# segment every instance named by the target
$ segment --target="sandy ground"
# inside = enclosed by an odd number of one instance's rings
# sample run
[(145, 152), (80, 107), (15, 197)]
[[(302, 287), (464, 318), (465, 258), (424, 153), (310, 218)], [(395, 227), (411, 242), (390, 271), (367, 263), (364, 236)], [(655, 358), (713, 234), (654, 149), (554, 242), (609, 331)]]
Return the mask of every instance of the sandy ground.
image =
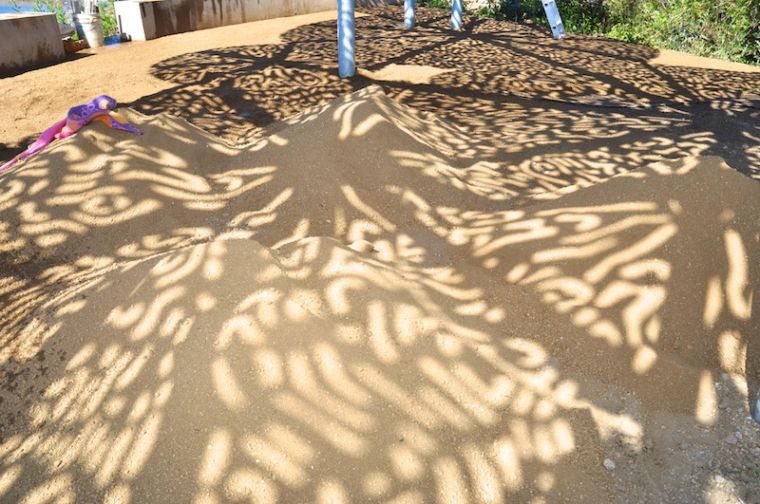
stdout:
[(760, 67), (721, 60), (697, 56), (689, 53), (664, 49), (660, 49), (658, 55), (649, 61), (650, 64), (655, 65), (683, 66), (691, 68), (700, 68), (707, 69), (755, 73), (760, 71)]
[(83, 103), (101, 94), (112, 95), (122, 102), (128, 102), (170, 88), (171, 84), (152, 75), (150, 68), (166, 59), (190, 52), (202, 51), (220, 47), (243, 45), (278, 44), (285, 32), (306, 24), (335, 19), (333, 11), (230, 26), (207, 30), (200, 33), (187, 33), (141, 43), (124, 44), (78, 53), (79, 58), (65, 63), (29, 72), (10, 78), (0, 79), (0, 142), (14, 148), (19, 142), (42, 131), (48, 126), (62, 118), (73, 104)]
[[(28, 502), (505, 502), (758, 502), (760, 493), (760, 431), (749, 410), (760, 384), (758, 296), (754, 295), (760, 261), (760, 166), (755, 73), (652, 65), (653, 50), (575, 36), (558, 45), (511, 23), (469, 23), (470, 37), (447, 35), (438, 12), (423, 11), (417, 32), (401, 33), (393, 11), (379, 9), (359, 22), (375, 38), (360, 40), (363, 75), (348, 82), (333, 77), (331, 22), (290, 26), (260, 45), (206, 50), (149, 64), (151, 78), (174, 83), (134, 100), (127, 116), (146, 133), (140, 137), (93, 126), (0, 177), (0, 356), (0, 500)], [(544, 76), (548, 63), (562, 60), (560, 80)], [(401, 37), (411, 39), (398, 56), (388, 56)], [(107, 53), (67, 64), (82, 65)], [(170, 47), (172, 38), (148, 44)]]

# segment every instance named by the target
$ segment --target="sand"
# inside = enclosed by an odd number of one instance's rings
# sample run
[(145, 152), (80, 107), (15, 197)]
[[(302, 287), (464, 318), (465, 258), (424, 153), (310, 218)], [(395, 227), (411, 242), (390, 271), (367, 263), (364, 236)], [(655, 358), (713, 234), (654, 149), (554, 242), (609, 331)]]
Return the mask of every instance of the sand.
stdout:
[[(136, 502), (257, 499), (270, 502), (388, 499), (501, 502), (505, 498), (603, 502), (646, 498), (692, 500), (714, 489), (720, 447), (737, 426), (727, 425), (720, 402), (743, 400), (743, 445), (758, 446), (757, 430), (746, 417), (746, 377), (758, 380), (752, 288), (757, 283), (759, 185), (712, 157), (655, 164), (586, 188), (517, 194), (509, 180), (481, 165), (453, 166), (444, 151), (464, 140), (451, 125), (397, 104), (375, 86), (293, 119), (257, 144), (237, 150), (178, 119), (128, 114), (146, 133), (139, 138), (97, 127), (66, 141), (3, 177), (4, 255), (15, 264), (4, 280), (2, 465), (5, 497), (11, 500), (50, 494), (77, 500), (121, 499)], [(662, 462), (672, 446), (691, 442), (710, 453), (696, 466)], [(736, 492), (757, 490), (751, 481)], [(730, 204), (714, 194), (732, 194)]]
[[(383, 87), (356, 80), (359, 91), (329, 101), (341, 88), (294, 95), (299, 79), (278, 100), (274, 84), (289, 80), (283, 65), (255, 70), (272, 76), (273, 87), (260, 90), (266, 107), (300, 112), (282, 122), (242, 123), (232, 116), (213, 123), (214, 106), (182, 117), (121, 110), (146, 133), (139, 137), (95, 125), (0, 176), (0, 500), (12, 502), (699, 502), (754, 502), (760, 494), (760, 430), (749, 415), (760, 381), (756, 284), (760, 259), (760, 184), (751, 178), (757, 142), (733, 139), (733, 158), (716, 157), (705, 135), (681, 130), (665, 138), (679, 114), (705, 113), (720, 104), (751, 134), (754, 102), (744, 94), (677, 108), (677, 96), (662, 96), (657, 109), (643, 107), (633, 90), (615, 105), (580, 88), (551, 102), (507, 93), (498, 99), (471, 91), (459, 108), (444, 106), (441, 90), (463, 74), (388, 64), (374, 74)], [(174, 96), (217, 97), (207, 89), (228, 81), (173, 90)], [(272, 47), (245, 48), (250, 57), (263, 57)], [(227, 135), (215, 136), (225, 123), (238, 127)]]
[(299, 26), (336, 18), (332, 11), (229, 26), (206, 30), (201, 33), (185, 33), (148, 42), (117, 45), (78, 53), (76, 58), (61, 64), (24, 73), (13, 77), (0, 79), (0, 141), (13, 148), (19, 143), (28, 143), (29, 138), (61, 119), (72, 105), (86, 102), (99, 95), (106, 94), (117, 96), (120, 101), (126, 103), (170, 88), (171, 84), (151, 75), (151, 67), (166, 59), (194, 51), (202, 51), (220, 47), (251, 44), (281, 44), (282, 34)]

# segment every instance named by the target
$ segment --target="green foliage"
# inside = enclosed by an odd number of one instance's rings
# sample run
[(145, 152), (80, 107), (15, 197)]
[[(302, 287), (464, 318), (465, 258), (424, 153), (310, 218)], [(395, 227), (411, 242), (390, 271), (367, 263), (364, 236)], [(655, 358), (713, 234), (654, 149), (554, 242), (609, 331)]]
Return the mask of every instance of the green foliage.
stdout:
[[(37, 12), (47, 12), (54, 13), (59, 24), (65, 24), (67, 21), (67, 15), (62, 0), (34, 0), (32, 8), (32, 11)], [(21, 12), (22, 9), (18, 0), (9, 0), (9, 3), (16, 12)]]
[(433, 8), (444, 8), (449, 9), (451, 6), (451, 0), (423, 0), (419, 3), (423, 6)]
[(103, 32), (106, 37), (119, 34), (118, 25), (114, 9), (114, 0), (105, 0), (100, 2), (99, 6), (102, 26)]
[[(760, 63), (760, 2), (755, 0), (642, 0), (635, 2), (618, 0), (609, 2), (615, 21), (608, 31), (608, 35), (626, 40), (670, 49), (683, 50), (699, 55), (708, 56), (749, 63)], [(629, 7), (624, 10), (620, 7)]]
[[(565, 28), (569, 31), (579, 33), (603, 33), (608, 27), (610, 19), (605, 0), (557, 0)], [(539, 24), (546, 25), (547, 23), (541, 0), (522, 0), (519, 4), (518, 18), (529, 19)]]
[[(32, 10), (36, 12), (50, 12), (55, 14), (59, 24), (72, 24), (71, 13), (66, 11), (63, 0), (34, 0)], [(118, 34), (118, 26), (115, 14), (114, 5), (114, 0), (102, 0), (98, 3), (103, 32), (106, 37)], [(22, 9), (19, 0), (9, 0), (9, 4), (19, 13)]]
[(40, 12), (50, 12), (55, 13), (58, 24), (65, 24), (67, 17), (62, 0), (35, 0), (33, 10)]
[[(754, 64), (760, 63), (760, 0), (556, 0), (566, 28), (570, 32), (605, 35), (635, 43), (690, 52), (695, 54)], [(512, 19), (520, 21), (528, 20), (541, 25), (547, 24), (541, 0), (498, 0), (486, 8), (472, 14), (489, 17)], [(426, 0), (423, 4), (433, 7), (450, 8), (450, 0)]]

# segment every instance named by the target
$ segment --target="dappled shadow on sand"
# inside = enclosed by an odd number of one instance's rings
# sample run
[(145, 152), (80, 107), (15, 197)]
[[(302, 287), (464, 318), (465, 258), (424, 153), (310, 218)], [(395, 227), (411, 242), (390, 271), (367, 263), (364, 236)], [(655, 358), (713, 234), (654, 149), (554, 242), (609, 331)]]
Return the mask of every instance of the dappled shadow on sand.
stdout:
[(261, 135), (267, 127), (310, 106), (322, 104), (374, 82), (382, 85), (386, 93), (397, 101), (434, 114), (464, 129), (477, 146), (469, 153), (472, 158), (495, 162), (540, 178), (545, 186), (558, 186), (603, 178), (657, 160), (696, 155), (719, 155), (737, 170), (760, 177), (760, 109), (757, 95), (760, 88), (760, 74), (668, 66), (649, 63), (659, 54), (655, 49), (610, 40), (574, 35), (556, 42), (539, 30), (507, 22), (471, 20), (465, 33), (450, 33), (446, 12), (420, 8), (418, 29), (403, 31), (398, 8), (368, 10), (369, 15), (357, 19), (357, 56), (361, 74), (352, 80), (338, 79), (335, 63), (336, 48), (334, 23), (328, 22), (299, 27), (285, 34), (283, 44), (226, 48), (182, 55), (155, 66), (155, 76), (177, 85), (133, 104), (145, 113), (170, 112), (232, 142), (246, 142)]
[[(758, 280), (758, 185), (714, 158), (661, 162), (584, 189), (576, 185), (552, 192), (558, 184), (478, 157), (467, 134), (431, 116), (403, 107), (373, 87), (282, 123), (275, 134), (238, 150), (178, 119), (129, 115), (146, 133), (136, 137), (94, 126), (0, 177), (0, 261), (11, 266), (0, 273), (0, 362), (0, 498), (26, 502), (307, 501), (470, 502), (535, 501), (608, 502), (621, 494), (634, 501), (662, 501), (674, 491), (688, 501), (708, 500), (719, 474), (749, 496), (758, 482), (730, 474), (720, 463), (731, 428), (721, 402), (747, 409), (746, 375), (754, 394), (758, 379), (758, 318), (752, 291)], [(680, 445), (703, 451), (698, 465), (677, 460)], [(605, 457), (618, 464), (614, 475), (601, 465)]]

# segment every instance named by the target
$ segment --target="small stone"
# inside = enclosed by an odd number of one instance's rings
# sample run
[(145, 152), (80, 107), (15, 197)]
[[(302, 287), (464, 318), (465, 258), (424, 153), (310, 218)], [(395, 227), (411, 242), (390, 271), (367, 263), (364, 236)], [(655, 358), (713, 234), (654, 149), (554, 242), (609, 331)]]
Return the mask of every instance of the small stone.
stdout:
[(611, 459), (607, 458), (608, 459), (604, 459), (603, 464), (605, 468), (609, 471), (611, 471), (615, 470), (616, 466), (616, 464)]
[(725, 481), (725, 478), (721, 475), (716, 475), (715, 478), (715, 482), (720, 485), (721, 483), (722, 485)]
[(742, 434), (740, 431), (736, 431), (735, 434), (736, 439), (738, 440), (742, 440), (743, 435)]
[(725, 442), (732, 445), (737, 444), (738, 441), (735, 435), (733, 434), (731, 434), (725, 438)]

